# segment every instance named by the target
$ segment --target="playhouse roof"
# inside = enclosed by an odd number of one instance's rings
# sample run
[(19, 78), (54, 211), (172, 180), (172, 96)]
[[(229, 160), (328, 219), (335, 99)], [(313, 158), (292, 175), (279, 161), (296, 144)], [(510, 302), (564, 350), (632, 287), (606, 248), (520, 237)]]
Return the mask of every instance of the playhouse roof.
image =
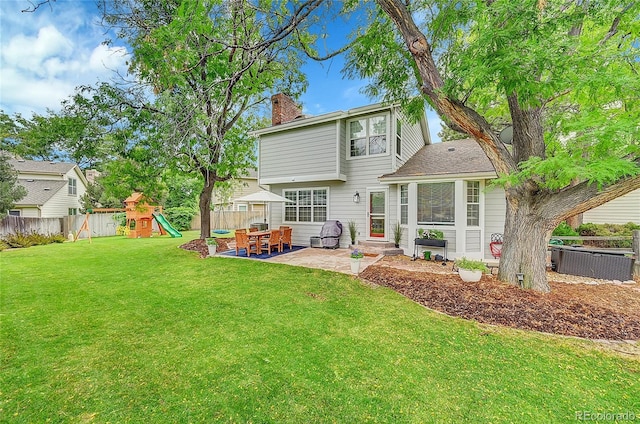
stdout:
[(124, 201), (126, 203), (133, 202), (137, 203), (138, 201), (139, 203), (142, 198), (143, 194), (144, 193), (134, 192)]

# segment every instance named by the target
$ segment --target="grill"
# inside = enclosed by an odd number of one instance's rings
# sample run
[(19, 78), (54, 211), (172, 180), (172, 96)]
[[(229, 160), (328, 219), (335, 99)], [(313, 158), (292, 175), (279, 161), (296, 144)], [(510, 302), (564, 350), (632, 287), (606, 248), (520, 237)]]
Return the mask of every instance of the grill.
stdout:
[(330, 248), (334, 249), (339, 248), (339, 239), (342, 233), (342, 225), (340, 221), (334, 220), (330, 220), (325, 222), (322, 228), (320, 233), (320, 237), (322, 241), (322, 246), (325, 248)]

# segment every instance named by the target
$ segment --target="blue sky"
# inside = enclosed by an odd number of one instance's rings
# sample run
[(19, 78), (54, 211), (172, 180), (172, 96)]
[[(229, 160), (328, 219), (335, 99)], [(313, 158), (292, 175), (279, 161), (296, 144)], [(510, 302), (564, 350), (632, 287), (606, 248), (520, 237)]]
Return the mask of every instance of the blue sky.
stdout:
[[(29, 6), (28, 0), (0, 0), (0, 109), (9, 114), (20, 113), (29, 118), (32, 113), (45, 114), (47, 109), (58, 110), (62, 101), (74, 93), (74, 88), (79, 85), (92, 85), (99, 81), (108, 81), (114, 77), (114, 71), (126, 72), (127, 50), (124, 43), (111, 36), (113, 44), (107, 47), (102, 43), (107, 36), (103, 28), (96, 24), (99, 20), (95, 6), (94, 0), (57, 0), (51, 7), (45, 6), (34, 13), (22, 13), (21, 10)], [(337, 57), (329, 61), (321, 62), (309, 61), (302, 70), (308, 75), (309, 87), (301, 98), (304, 114), (315, 115), (362, 106), (375, 102), (359, 92), (365, 85), (364, 81), (342, 79), (343, 58)], [(326, 29), (326, 36), (322, 41), (330, 48), (341, 45), (350, 29), (348, 23), (337, 21)], [(437, 133), (440, 129), (440, 122), (434, 112), (427, 112), (433, 142), (437, 140)]]

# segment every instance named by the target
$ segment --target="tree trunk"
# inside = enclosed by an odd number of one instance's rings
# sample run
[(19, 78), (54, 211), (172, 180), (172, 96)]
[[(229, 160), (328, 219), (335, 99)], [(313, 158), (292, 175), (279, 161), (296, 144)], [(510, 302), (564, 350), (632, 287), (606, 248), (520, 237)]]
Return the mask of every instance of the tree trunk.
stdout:
[[(502, 281), (543, 292), (549, 292), (550, 288), (546, 275), (546, 262), (548, 233), (553, 224), (543, 220), (541, 214), (535, 211), (535, 202), (524, 200), (521, 192), (517, 197), (507, 193), (507, 207), (504, 231), (504, 244), (502, 250), (498, 275), (498, 279)], [(521, 274), (522, 282), (518, 279), (518, 274)]]
[(211, 213), (210, 215), (212, 194), (215, 182), (216, 181), (213, 175), (213, 173), (207, 170), (203, 170), (202, 172), (204, 179), (204, 185), (199, 197), (199, 206), (201, 218), (201, 224), (200, 239), (211, 237)]

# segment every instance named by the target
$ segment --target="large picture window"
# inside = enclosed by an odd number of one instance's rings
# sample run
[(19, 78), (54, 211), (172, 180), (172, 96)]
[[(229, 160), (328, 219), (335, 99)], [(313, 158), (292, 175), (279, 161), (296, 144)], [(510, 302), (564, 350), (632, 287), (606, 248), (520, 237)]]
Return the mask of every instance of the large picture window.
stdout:
[(453, 182), (447, 182), (443, 183), (418, 184), (418, 208), (417, 212), (419, 224), (453, 224), (455, 221), (455, 187)]
[(388, 150), (388, 128), (386, 115), (382, 115), (348, 121), (349, 149), (349, 157), (356, 157), (387, 154)]
[(327, 188), (322, 189), (308, 189), (284, 190), (284, 197), (293, 202), (285, 204), (285, 213), (284, 222), (313, 222), (324, 223), (327, 218)]

